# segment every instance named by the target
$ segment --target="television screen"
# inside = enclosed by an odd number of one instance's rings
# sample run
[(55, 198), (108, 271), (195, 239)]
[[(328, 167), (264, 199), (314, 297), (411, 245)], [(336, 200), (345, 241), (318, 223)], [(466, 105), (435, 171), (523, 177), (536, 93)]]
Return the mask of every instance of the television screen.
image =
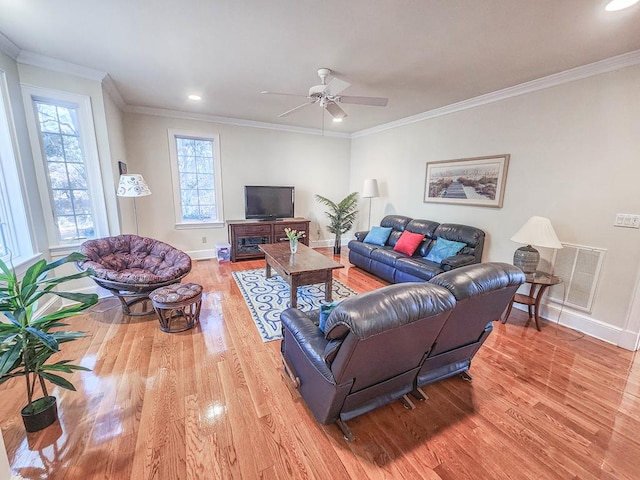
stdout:
[(294, 187), (286, 186), (245, 186), (245, 219), (266, 219), (289, 218), (294, 217), (294, 201), (295, 191)]

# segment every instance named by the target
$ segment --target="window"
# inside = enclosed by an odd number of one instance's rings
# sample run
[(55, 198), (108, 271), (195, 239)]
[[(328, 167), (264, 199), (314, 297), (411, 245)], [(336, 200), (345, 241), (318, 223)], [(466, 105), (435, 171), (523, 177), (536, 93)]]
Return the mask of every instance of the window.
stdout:
[(219, 148), (219, 140), (217, 135), (190, 135), (170, 130), (169, 135), (171, 150), (172, 175), (174, 188), (174, 197), (176, 221), (177, 226), (204, 226), (208, 227), (223, 223), (221, 187), (221, 174)]
[(84, 159), (81, 147), (78, 123), (78, 109), (71, 106), (58, 105), (35, 99), (34, 104), (38, 117), (38, 124), (41, 143), (46, 162), (50, 199), (52, 203), (58, 238), (61, 243), (95, 237), (95, 231), (93, 215), (91, 209)]
[(5, 74), (0, 69), (0, 258), (6, 262), (10, 262), (16, 267), (22, 265), (34, 256), (34, 250), (26, 213), (25, 202), (22, 191), (17, 165), (18, 152), (14, 150), (15, 138), (12, 121), (8, 113), (10, 109), (7, 91)]
[(41, 162), (35, 161), (45, 214), (51, 212), (47, 219), (47, 229), (50, 245), (54, 247), (60, 245), (77, 245), (87, 239), (109, 235), (108, 231), (94, 128), (89, 98), (84, 96), (29, 87), (23, 87), (26, 103), (30, 103), (27, 114), (35, 160), (39, 154)]

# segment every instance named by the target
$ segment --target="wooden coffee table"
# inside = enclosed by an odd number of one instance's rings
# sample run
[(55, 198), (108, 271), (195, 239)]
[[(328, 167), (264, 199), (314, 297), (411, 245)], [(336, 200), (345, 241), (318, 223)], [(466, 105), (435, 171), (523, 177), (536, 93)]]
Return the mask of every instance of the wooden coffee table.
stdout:
[(297, 287), (321, 283), (325, 283), (325, 300), (329, 303), (332, 299), (332, 277), (334, 269), (345, 268), (343, 265), (317, 252), (303, 244), (299, 243), (297, 253), (292, 254), (288, 242), (258, 245), (265, 254), (266, 266), (266, 277), (270, 279), (272, 267), (290, 286), (290, 307), (297, 308)]

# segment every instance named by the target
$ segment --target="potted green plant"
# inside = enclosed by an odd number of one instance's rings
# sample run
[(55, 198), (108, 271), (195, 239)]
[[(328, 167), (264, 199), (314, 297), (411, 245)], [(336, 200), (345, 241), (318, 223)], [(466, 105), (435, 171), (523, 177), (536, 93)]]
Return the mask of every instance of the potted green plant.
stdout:
[[(40, 430), (54, 423), (57, 418), (57, 409), (56, 398), (48, 393), (45, 381), (69, 390), (75, 390), (74, 386), (59, 374), (88, 369), (84, 367), (70, 364), (68, 360), (59, 360), (53, 363), (46, 363), (52, 355), (58, 352), (61, 344), (83, 337), (83, 332), (60, 330), (54, 330), (68, 325), (60, 320), (79, 314), (98, 302), (97, 294), (67, 293), (53, 290), (58, 284), (89, 275), (90, 271), (57, 277), (48, 277), (52, 270), (66, 263), (80, 261), (87, 257), (79, 253), (73, 253), (61, 259), (50, 263), (42, 260), (29, 267), (20, 282), (15, 271), (0, 259), (0, 314), (4, 314), (7, 321), (0, 319), (0, 384), (20, 376), (25, 378), (27, 393), (27, 404), (21, 411), (26, 430), (30, 432)], [(54, 312), (37, 316), (36, 313), (39, 300), (48, 293), (75, 302)], [(35, 399), (38, 384), (44, 396)]]
[(357, 215), (358, 192), (353, 192), (346, 197), (337, 204), (327, 198), (317, 194), (315, 196), (316, 200), (330, 209), (325, 213), (329, 219), (329, 223), (327, 226), (327, 230), (335, 235), (334, 249), (333, 250), (335, 255), (339, 255), (341, 251), (341, 235), (347, 232), (352, 227)]

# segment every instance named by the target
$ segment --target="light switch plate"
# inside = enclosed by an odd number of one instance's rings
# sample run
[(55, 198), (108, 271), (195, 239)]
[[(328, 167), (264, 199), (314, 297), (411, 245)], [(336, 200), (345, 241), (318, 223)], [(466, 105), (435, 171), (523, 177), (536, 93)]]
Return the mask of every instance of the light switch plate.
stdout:
[(616, 214), (614, 225), (615, 226), (630, 228), (640, 229), (640, 215), (630, 214)]

